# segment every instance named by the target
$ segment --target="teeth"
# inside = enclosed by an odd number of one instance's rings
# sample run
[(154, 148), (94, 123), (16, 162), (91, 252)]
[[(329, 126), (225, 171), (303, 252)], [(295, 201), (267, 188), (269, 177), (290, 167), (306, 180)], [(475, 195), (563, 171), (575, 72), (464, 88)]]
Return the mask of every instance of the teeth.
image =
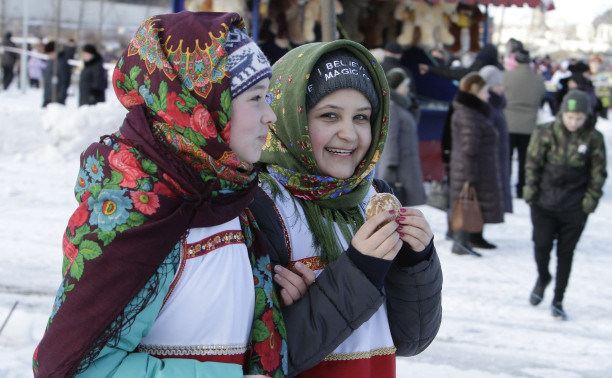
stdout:
[(343, 150), (328, 148), (326, 148), (327, 151), (334, 154), (343, 155), (348, 155), (352, 154), (353, 151), (351, 150)]

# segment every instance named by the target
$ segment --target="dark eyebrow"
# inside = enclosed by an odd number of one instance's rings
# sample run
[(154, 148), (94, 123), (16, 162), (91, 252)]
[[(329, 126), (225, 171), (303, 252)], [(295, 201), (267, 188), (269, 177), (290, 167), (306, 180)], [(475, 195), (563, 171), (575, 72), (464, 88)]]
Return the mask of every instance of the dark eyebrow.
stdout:
[[(344, 108), (341, 107), (333, 104), (328, 104), (317, 109), (320, 110), (331, 109), (336, 110), (336, 109), (340, 110)], [(358, 108), (357, 111), (361, 111), (372, 110), (372, 107), (370, 106), (363, 106), (365, 107)]]

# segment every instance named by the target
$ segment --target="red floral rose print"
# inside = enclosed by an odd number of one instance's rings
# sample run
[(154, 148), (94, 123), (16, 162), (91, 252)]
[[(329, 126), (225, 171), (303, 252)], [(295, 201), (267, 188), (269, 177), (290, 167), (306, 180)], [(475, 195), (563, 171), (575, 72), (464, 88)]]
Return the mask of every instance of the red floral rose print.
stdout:
[[(280, 353), (275, 353), (275, 350), (280, 350), (282, 347), (282, 339), (280, 335), (277, 331), (273, 331), (268, 339), (266, 339), (259, 343), (255, 343), (253, 347), (254, 351), (260, 356), (263, 369), (267, 371), (272, 371), (278, 368), (280, 363)], [(262, 317), (262, 321), (267, 325), (269, 329), (274, 329), (273, 318), (273, 311), (266, 311)]]
[(154, 184), (153, 188), (154, 192), (163, 195), (174, 198), (177, 198), (177, 195), (173, 192), (168, 187), (165, 183), (161, 182), (158, 182)]
[(62, 241), (63, 253), (70, 262), (71, 263), (73, 262), (78, 253), (78, 251), (77, 247), (68, 240), (66, 233), (64, 233), (63, 239)]
[(123, 177), (122, 181), (118, 185), (122, 187), (133, 188), (137, 186), (136, 180), (147, 176), (142, 170), (141, 166), (137, 159), (127, 150), (120, 150), (118, 153), (113, 150), (109, 154), (109, 163), (112, 168), (122, 173)]
[(125, 94), (121, 95), (119, 99), (121, 104), (125, 107), (127, 108), (131, 108), (137, 105), (145, 103), (144, 102), (144, 98), (140, 96), (140, 94), (134, 89), (132, 89), (132, 90)]
[(150, 215), (156, 212), (156, 209), (159, 208), (159, 200), (158, 196), (154, 193), (148, 192), (134, 192), (129, 194), (132, 200), (133, 200), (134, 206), (137, 210), (146, 215)]
[(221, 136), (224, 142), (225, 142), (228, 146), (230, 142), (231, 126), (231, 121), (229, 121), (226, 125), (222, 132), (221, 131)]
[(87, 207), (87, 201), (85, 201), (80, 204), (76, 210), (72, 215), (69, 220), (68, 225), (69, 230), (70, 228), (71, 235), (75, 235), (75, 229), (83, 225), (88, 218), (89, 214)]
[(176, 103), (178, 100), (184, 107), (185, 103), (184, 100), (178, 96), (175, 92), (169, 92), (167, 95), (167, 102), (166, 111), (160, 110), (157, 113), (166, 123), (180, 125), (178, 126), (185, 127), (190, 124), (190, 114), (187, 112), (182, 112), (178, 107)]
[(217, 134), (216, 126), (210, 114), (206, 108), (202, 104), (198, 104), (193, 110), (193, 114), (190, 120), (190, 127), (195, 131), (199, 133), (207, 139), (211, 138), (215, 138)]

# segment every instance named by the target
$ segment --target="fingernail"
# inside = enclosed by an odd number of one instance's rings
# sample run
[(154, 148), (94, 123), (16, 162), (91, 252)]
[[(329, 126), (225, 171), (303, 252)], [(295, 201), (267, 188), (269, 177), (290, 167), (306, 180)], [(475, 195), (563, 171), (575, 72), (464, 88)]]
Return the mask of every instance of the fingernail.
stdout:
[(391, 209), (390, 211), (389, 209), (389, 214), (394, 215), (395, 214), (395, 210)]
[(274, 270), (276, 272), (280, 272), (282, 271), (282, 267), (279, 265), (275, 265)]
[(403, 217), (399, 217), (398, 216), (397, 221), (403, 221), (407, 218)]
[(407, 211), (407, 209), (402, 207), (401, 209), (400, 207), (400, 212), (402, 213), (406, 213)]
[(400, 237), (404, 237), (405, 235), (405, 234), (400, 232), (400, 234), (399, 232)]
[(282, 276), (281, 276), (277, 274), (278, 275), (274, 275), (274, 279), (279, 281), (283, 280)]
[(396, 230), (399, 231), (403, 230), (403, 225), (402, 227), (401, 225), (397, 227)]
[(304, 265), (300, 262), (296, 262), (295, 265), (297, 267), (301, 267)]

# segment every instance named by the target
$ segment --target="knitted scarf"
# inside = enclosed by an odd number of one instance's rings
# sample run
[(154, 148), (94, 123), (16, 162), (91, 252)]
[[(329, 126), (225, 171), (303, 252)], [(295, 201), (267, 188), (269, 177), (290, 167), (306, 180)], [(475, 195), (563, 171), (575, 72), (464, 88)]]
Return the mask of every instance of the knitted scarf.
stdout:
[(44, 336), (34, 354), (34, 375), (60, 377), (71, 376), (85, 369), (105, 345), (116, 346), (122, 331), (129, 328), (138, 313), (156, 298), (159, 270), (172, 271), (178, 260), (164, 265), (174, 253), (188, 228), (218, 225), (239, 217), (253, 269), (256, 305), (251, 336), (251, 347), (245, 373), (282, 377), (286, 372), (286, 332), (273, 286), (269, 259), (261, 233), (247, 206), (254, 198), (257, 188), (257, 168), (243, 161), (229, 148), (231, 108), (230, 78), (226, 65), (225, 38), (231, 24), (244, 30), (243, 20), (236, 13), (179, 13), (152, 17), (143, 23), (121, 57), (113, 74), (113, 83), (117, 96), (129, 112), (120, 131), (91, 146), (81, 155), (81, 167), (75, 188), (78, 207), (70, 219), (63, 240), (63, 280)]
[[(344, 239), (349, 242), (353, 234), (364, 222), (362, 212), (359, 207), (372, 184), (374, 166), (379, 159), (384, 145), (388, 126), (389, 106), (388, 85), (382, 69), (374, 57), (360, 44), (347, 40), (340, 40), (328, 43), (313, 43), (301, 46), (290, 51), (273, 66), (273, 75), (268, 99), (277, 116), (277, 121), (271, 128), (260, 161), (267, 164), (267, 173), (262, 173), (261, 179), (271, 184), (273, 191), (277, 182), (284, 186), (297, 200), (303, 208), (315, 241), (315, 247), (320, 255), (324, 264), (334, 261), (342, 251), (339, 236), (334, 232), (333, 221), (337, 224)], [(323, 175), (318, 168), (311, 145), (305, 108), (305, 98), (308, 79), (313, 67), (320, 56), (335, 49), (346, 49), (355, 55), (369, 71), (380, 99), (380, 109), (372, 120), (372, 141), (368, 152), (351, 177), (343, 180)]]

